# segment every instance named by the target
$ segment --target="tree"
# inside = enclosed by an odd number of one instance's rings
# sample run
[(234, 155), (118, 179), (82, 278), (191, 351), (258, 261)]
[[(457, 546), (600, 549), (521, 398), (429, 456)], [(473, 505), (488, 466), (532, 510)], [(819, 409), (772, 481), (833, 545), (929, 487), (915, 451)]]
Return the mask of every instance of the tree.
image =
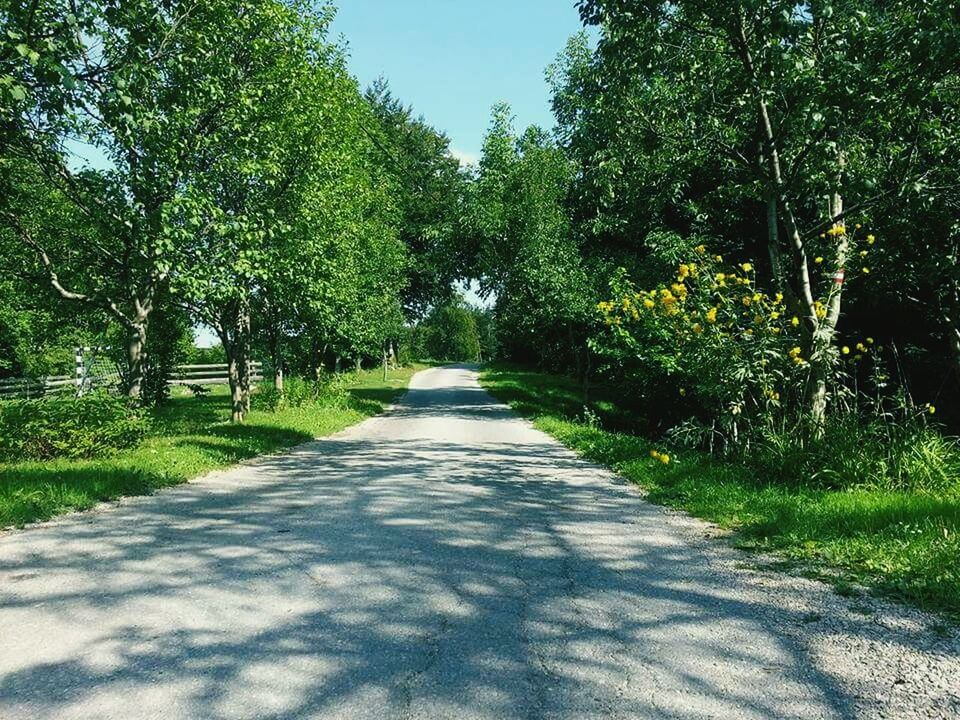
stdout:
[[(94, 230), (81, 236), (37, 235), (22, 207), (8, 208), (2, 217), (25, 248), (29, 248), (46, 274), (46, 281), (64, 300), (88, 304), (107, 312), (128, 331), (126, 391), (132, 398), (140, 395), (150, 315), (174, 272), (185, 273), (181, 246), (204, 229), (203, 207), (194, 192), (226, 129), (232, 127), (245, 107), (236, 105), (236, 77), (244, 71), (243, 63), (233, 64), (218, 49), (236, 47), (237, 38), (249, 39), (251, 23), (284, 12), (282, 3), (265, 0), (214, 0), (202, 3), (171, 1), (160, 6), (150, 0), (132, 0), (119, 5), (110, 2), (70, 3), (50, 1), (6, 13), (3, 26), (19, 45), (0, 54), (0, 87), (4, 88), (5, 131), (0, 138), (0, 155), (15, 163), (15, 169), (40, 176), (48, 188), (71, 202)], [(77, 171), (70, 151), (81, 144), (104, 156), (106, 168)], [(26, 197), (22, 187), (7, 186), (5, 194)]]
[(435, 359), (474, 362), (480, 358), (480, 343), (476, 321), (474, 315), (460, 297), (451, 302), (436, 308), (429, 314), (425, 321), (426, 332), (425, 347), (429, 356)]
[[(851, 220), (885, 198), (904, 194), (923, 182), (928, 172), (918, 164), (918, 149), (928, 131), (925, 120), (940, 89), (947, 56), (939, 50), (917, 75), (917, 25), (926, 50), (930, 50), (932, 28), (943, 26), (947, 12), (945, 4), (912, 2), (876, 3), (859, 1), (794, 3), (783, 0), (754, 0), (730, 5), (701, 0), (685, 2), (623, 2), (619, 0), (583, 0), (580, 11), (587, 22), (603, 24), (603, 34), (586, 87), (592, 96), (578, 105), (571, 137), (585, 166), (583, 195), (604, 220), (592, 229), (619, 236), (661, 228), (730, 235), (740, 217), (760, 219), (746, 236), (765, 249), (767, 282), (784, 293), (804, 330), (804, 358), (808, 359), (807, 409), (814, 428), (823, 426), (829, 386), (838, 358), (838, 328), (846, 279), (869, 272), (866, 262), (850, 268), (859, 252), (869, 252), (864, 231), (854, 240)], [(654, 212), (645, 216), (644, 196), (652, 196)], [(741, 254), (754, 246), (749, 239), (734, 246)]]
[(460, 219), (467, 178), (450, 151), (448, 138), (427, 124), (423, 117), (415, 117), (411, 108), (403, 105), (390, 91), (386, 81), (379, 79), (368, 89), (365, 96), (378, 122), (376, 132), (371, 135), (380, 152), (380, 162), (392, 179), (391, 195), (397, 205), (399, 236), (409, 252), (408, 280), (403, 293), (403, 305), (408, 318), (415, 319), (423, 316), (429, 307), (448, 301), (453, 294), (453, 282), (462, 275), (465, 260), (460, 241)]
[(490, 128), (485, 139), (478, 177), (472, 189), (468, 221), (475, 244), (476, 271), (486, 292), (497, 295), (495, 311), (503, 352), (518, 359), (533, 359), (558, 369), (571, 365), (584, 370), (586, 330), (591, 314), (593, 293), (568, 218), (566, 202), (573, 178), (573, 167), (563, 153), (540, 128), (529, 127), (520, 139), (514, 135), (508, 106), (495, 106)]

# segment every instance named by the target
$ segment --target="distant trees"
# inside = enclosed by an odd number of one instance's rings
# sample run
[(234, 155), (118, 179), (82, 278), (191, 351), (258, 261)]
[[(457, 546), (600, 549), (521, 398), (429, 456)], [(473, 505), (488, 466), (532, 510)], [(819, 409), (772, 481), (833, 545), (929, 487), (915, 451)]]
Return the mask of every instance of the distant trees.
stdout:
[(496, 105), (485, 141), (478, 175), (471, 189), (466, 221), (475, 256), (475, 271), (486, 291), (496, 295), (496, 315), (500, 341), (507, 353), (556, 368), (563, 364), (555, 361), (571, 352), (580, 361), (586, 354), (586, 329), (592, 318), (591, 291), (584, 264), (565, 208), (575, 171), (565, 154), (540, 128), (529, 127), (520, 138), (515, 135), (508, 105)]
[(422, 327), (424, 334), (424, 348), (428, 357), (440, 360), (475, 362), (479, 361), (481, 356), (480, 338), (475, 312), (458, 299), (436, 308), (426, 317)]

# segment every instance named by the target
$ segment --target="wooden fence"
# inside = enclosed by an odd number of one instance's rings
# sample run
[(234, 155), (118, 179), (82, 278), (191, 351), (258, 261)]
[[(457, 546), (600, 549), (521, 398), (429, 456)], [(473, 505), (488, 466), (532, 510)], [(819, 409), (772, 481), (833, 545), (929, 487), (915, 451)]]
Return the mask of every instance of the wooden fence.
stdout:
[(76, 379), (71, 375), (64, 375), (39, 378), (18, 378), (0, 379), (0, 400), (19, 398), (36, 398), (49, 394), (76, 390)]
[[(176, 370), (169, 380), (170, 385), (204, 385), (225, 384), (229, 382), (228, 373), (228, 364), (183, 365), (177, 366)], [(263, 379), (262, 370), (262, 363), (253, 360), (250, 365), (250, 380), (256, 382)]]
[[(33, 399), (55, 394), (82, 394), (94, 387), (113, 389), (119, 387), (119, 376), (115, 374), (94, 376), (80, 376), (66, 375), (37, 378), (18, 378), (0, 379), (0, 400), (21, 399)], [(227, 364), (214, 364), (192, 365), (178, 365), (168, 381), (170, 385), (208, 385), (225, 384), (229, 382)], [(262, 362), (251, 362), (251, 381), (256, 382), (263, 380)]]

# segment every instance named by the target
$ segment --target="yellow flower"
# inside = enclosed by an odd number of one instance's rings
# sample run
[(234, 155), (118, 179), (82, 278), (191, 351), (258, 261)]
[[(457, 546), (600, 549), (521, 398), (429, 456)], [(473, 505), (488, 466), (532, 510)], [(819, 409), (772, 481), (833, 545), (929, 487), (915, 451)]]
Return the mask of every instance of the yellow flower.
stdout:
[(875, 235), (869, 233), (866, 239), (867, 243), (871, 245), (874, 244), (875, 240), (876, 240)]
[(791, 319), (791, 325), (795, 327), (799, 326), (800, 322), (799, 318), (797, 316), (793, 316)]
[(749, 296), (744, 296), (742, 299), (742, 303), (743, 305), (748, 307), (750, 306), (752, 302), (752, 298)]
[(759, 293), (754, 293), (754, 294), (752, 298), (754, 302), (760, 302), (762, 299), (762, 295)]
[(868, 267), (863, 267), (862, 270), (863, 274), (869, 274), (870, 272), (870, 268)]
[(700, 323), (694, 323), (692, 327), (693, 332), (696, 334), (700, 334), (702, 331), (702, 327)]
[(719, 283), (723, 282), (727, 276), (723, 273), (717, 273), (715, 276), (716, 281)]
[(799, 356), (801, 352), (801, 348), (797, 346), (798, 347), (794, 347), (789, 351), (788, 355), (791, 357), (795, 358)]
[(931, 404), (932, 405), (928, 405), (927, 412), (931, 415), (935, 414), (936, 410), (935, 406)]
[(648, 309), (653, 309), (655, 306), (655, 302), (648, 298), (644, 300), (644, 306)]
[(659, 453), (656, 449), (651, 449), (650, 452), (650, 456), (653, 458), (658, 459), (659, 457)]
[(867, 350), (866, 346), (861, 342), (856, 343), (856, 349), (860, 352), (866, 352)]
[(747, 262), (743, 263), (742, 263), (740, 267), (741, 267), (743, 271), (748, 273), (752, 271), (753, 267), (751, 263)]
[(814, 260), (815, 264), (821, 264), (823, 261), (823, 257), (821, 256), (817, 256)]
[(772, 320), (776, 320), (780, 317), (780, 313), (775, 311), (774, 311), (770, 313), (770, 319)]
[(871, 337), (867, 337), (866, 340), (867, 344), (870, 345), (874, 344), (874, 339)]
[(859, 252), (859, 256), (862, 257), (866, 257), (868, 254), (869, 253), (865, 250)]
[(695, 252), (701, 254), (705, 253), (706, 249), (705, 245), (701, 244), (694, 248)]
[(843, 346), (841, 349), (842, 354), (847, 355), (849, 355), (851, 349), (847, 346)]
[(860, 223), (856, 223), (854, 228), (858, 230), (862, 228), (862, 226)]
[(685, 396), (686, 394), (686, 389), (684, 388), (679, 388), (679, 392), (680, 396)]
[(705, 317), (708, 323), (715, 323), (717, 319), (717, 307), (711, 307), (706, 313)]
[(669, 464), (669, 463), (671, 459), (669, 455), (665, 453), (663, 453), (659, 455), (659, 459), (664, 465)]
[(720, 256), (719, 254), (715, 256), (715, 260), (718, 262), (723, 262), (723, 258), (721, 254)]
[(778, 304), (782, 302), (784, 298), (784, 297), (783, 293), (779, 292), (775, 294), (775, 297), (774, 302)]

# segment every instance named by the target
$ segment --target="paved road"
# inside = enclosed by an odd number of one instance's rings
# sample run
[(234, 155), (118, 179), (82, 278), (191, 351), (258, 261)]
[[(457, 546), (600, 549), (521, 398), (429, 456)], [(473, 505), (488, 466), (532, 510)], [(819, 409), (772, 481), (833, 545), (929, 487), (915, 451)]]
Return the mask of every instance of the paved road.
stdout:
[(468, 368), (444, 368), (418, 373), (405, 400), (394, 411), (335, 436), (149, 497), (0, 536), (0, 718), (457, 718), (777, 718), (954, 717), (960, 715), (958, 641), (929, 631), (927, 617), (871, 600), (845, 600), (817, 583), (768, 572), (711, 535), (709, 526), (646, 504), (633, 488), (575, 457), (486, 395)]

